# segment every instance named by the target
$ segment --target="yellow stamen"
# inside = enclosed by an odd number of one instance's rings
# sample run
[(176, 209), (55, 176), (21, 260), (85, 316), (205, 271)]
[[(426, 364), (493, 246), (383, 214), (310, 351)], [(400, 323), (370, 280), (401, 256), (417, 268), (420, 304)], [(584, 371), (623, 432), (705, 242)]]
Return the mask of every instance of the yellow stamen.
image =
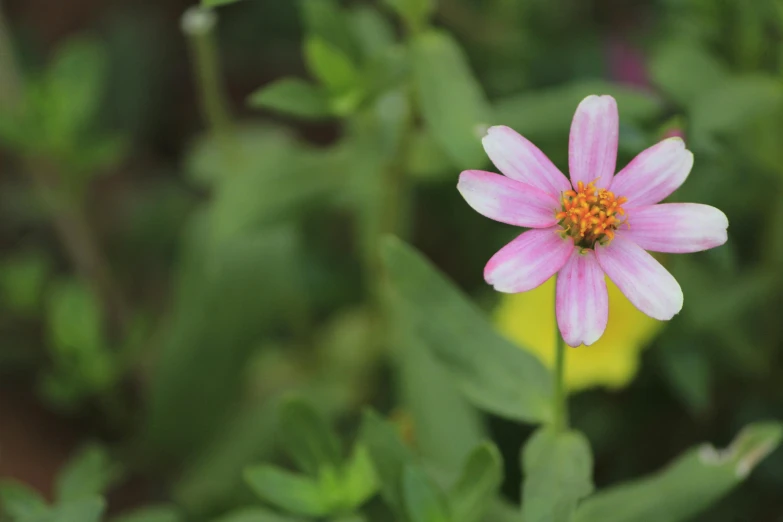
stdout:
[(577, 183), (577, 190), (570, 190), (562, 193), (562, 210), (556, 213), (556, 218), (563, 230), (564, 234), (572, 237), (577, 245), (583, 248), (593, 248), (596, 242), (606, 244), (614, 238), (615, 230), (625, 223), (616, 216), (624, 216), (625, 212), (621, 205), (628, 200), (624, 197), (616, 197), (614, 193), (606, 189), (596, 189), (594, 180), (586, 185), (581, 181)]

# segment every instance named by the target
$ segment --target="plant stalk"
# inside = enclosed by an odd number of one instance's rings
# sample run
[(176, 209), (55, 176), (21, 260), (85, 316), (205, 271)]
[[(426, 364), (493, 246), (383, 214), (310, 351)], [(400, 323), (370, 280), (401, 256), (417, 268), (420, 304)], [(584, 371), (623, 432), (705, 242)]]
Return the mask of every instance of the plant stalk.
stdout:
[(202, 115), (211, 130), (222, 143), (227, 152), (233, 152), (234, 141), (233, 122), (226, 94), (222, 80), (218, 49), (215, 37), (215, 30), (217, 23), (217, 16), (212, 10), (195, 6), (187, 10), (182, 17), (182, 30), (188, 39), (193, 67), (193, 71), (198, 86)]
[[(112, 333), (120, 337), (124, 336), (127, 327), (128, 311), (124, 298), (116, 286), (108, 263), (83, 210), (73, 196), (61, 186), (60, 172), (44, 158), (31, 156), (23, 159), (24, 171), (31, 179), (38, 195), (51, 213), (53, 225), (60, 241), (79, 275), (88, 283), (107, 316)], [(25, 111), (22, 95), (23, 82), (18, 71), (9, 37), (4, 12), (0, 8), (0, 108), (4, 110)]]
[(555, 388), (553, 398), (553, 419), (552, 423), (553, 427), (556, 431), (563, 431), (568, 429), (569, 422), (568, 418), (567, 397), (565, 382), (565, 355), (566, 347), (563, 339), (557, 326), (557, 320), (555, 317), (555, 331), (556, 333), (554, 374), (555, 378)]

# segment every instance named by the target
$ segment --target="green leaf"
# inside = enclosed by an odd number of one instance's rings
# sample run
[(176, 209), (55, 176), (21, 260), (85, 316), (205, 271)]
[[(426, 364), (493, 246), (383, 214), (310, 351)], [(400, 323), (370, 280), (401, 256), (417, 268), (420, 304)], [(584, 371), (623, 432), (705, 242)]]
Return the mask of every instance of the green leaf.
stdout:
[(318, 37), (311, 37), (305, 40), (304, 47), (305, 60), (311, 74), (321, 82), (326, 88), (335, 93), (343, 93), (358, 86), (360, 75), (350, 58), (339, 49), (328, 42)]
[(10, 480), (4, 480), (0, 485), (0, 500), (3, 512), (15, 520), (25, 520), (45, 515), (49, 509), (45, 500), (41, 494), (24, 484)]
[(288, 472), (272, 466), (262, 465), (248, 468), (244, 475), (247, 483), (262, 499), (289, 512), (308, 516), (319, 517), (329, 514), (331, 508), (328, 501), (317, 482), (304, 476)]
[(779, 80), (773, 77), (758, 74), (729, 78), (722, 82), (714, 85), (712, 89), (701, 92), (691, 105), (691, 132), (693, 136), (701, 138), (710, 135), (736, 133), (746, 128), (749, 123), (760, 117), (774, 115), (783, 103), (783, 91), (780, 86)]
[(270, 109), (288, 115), (311, 119), (325, 118), (331, 116), (329, 98), (325, 92), (318, 87), (298, 78), (283, 78), (261, 88), (252, 94), (248, 100), (249, 105), (256, 108)]
[(610, 94), (617, 100), (621, 121), (648, 121), (662, 113), (663, 105), (655, 96), (643, 91), (602, 81), (579, 81), (504, 98), (495, 102), (493, 122), (509, 126), (526, 137), (545, 138), (568, 136), (571, 123), (578, 104), (587, 96), (593, 94)]
[(119, 469), (109, 456), (105, 448), (95, 445), (86, 447), (74, 456), (59, 473), (55, 485), (55, 496), (58, 502), (62, 503), (105, 494), (107, 490), (119, 477)]
[[(247, 171), (245, 175), (237, 175), (225, 179), (215, 194), (210, 213), (210, 239), (218, 244), (222, 241), (254, 229), (290, 218), (298, 211), (326, 200), (332, 191), (340, 186), (345, 159), (337, 149), (318, 150), (293, 145), (276, 152), (267, 162), (275, 168), (252, 171)], [(248, 158), (247, 168), (262, 161)], [(283, 160), (278, 164), (274, 163), (275, 158)]]
[(279, 327), (288, 321), (292, 324), (307, 305), (300, 286), (300, 245), (297, 230), (289, 225), (257, 230), (244, 230), (220, 241), (205, 241), (204, 232), (209, 229), (208, 214), (194, 216), (187, 229), (177, 277), (172, 317), (161, 345), (158, 362), (150, 385), (145, 423), (147, 451), (161, 458), (192, 458), (193, 452), (203, 449), (224, 427), (243, 388), (247, 361), (272, 324)]
[(357, 5), (350, 12), (349, 23), (359, 45), (364, 61), (375, 59), (384, 55), (396, 42), (394, 28), (386, 18), (380, 14), (378, 10), (367, 5)]
[(246, 508), (231, 513), (215, 520), (212, 522), (303, 522), (301, 519), (284, 516), (262, 508)]
[(608, 520), (615, 522), (685, 522), (714, 503), (743, 481), (758, 463), (778, 447), (783, 436), (783, 426), (780, 422), (753, 423), (745, 428), (726, 450), (719, 451), (709, 444), (704, 444), (687, 452), (662, 470), (648, 477), (600, 491), (582, 503), (573, 518), (573, 522), (602, 522)]
[(283, 443), (291, 458), (296, 462), (300, 469), (313, 477), (318, 477), (320, 471), (326, 466), (336, 470), (340, 467), (342, 460), (339, 440), (332, 429), (311, 405), (300, 399), (289, 399), (282, 405), (280, 415), (280, 431)]
[(389, 504), (400, 512), (404, 511), (403, 495), (402, 490), (403, 471), (408, 464), (414, 462), (414, 458), (410, 450), (401, 441), (393, 426), (379, 417), (376, 413), (369, 411), (364, 414), (361, 430), (360, 440), (369, 452), (381, 483), (382, 494)]
[[(575, 510), (579, 501), (587, 496), (593, 491), (592, 472), (592, 456), (588, 442), (582, 434), (574, 431), (558, 433), (549, 428), (541, 428), (533, 435), (524, 448), (522, 457), (523, 461), (524, 482), (522, 500), (522, 518), (527, 522), (568, 522)], [(606, 520), (615, 520), (611, 516)]]
[(49, 260), (43, 252), (37, 251), (32, 251), (7, 257), (0, 266), (0, 293), (4, 302), (11, 310), (26, 315), (33, 314), (39, 311), (45, 284), (51, 269)]
[(123, 158), (129, 149), (129, 141), (122, 136), (103, 133), (99, 136), (92, 136), (84, 139), (89, 142), (76, 153), (68, 156), (67, 172), (71, 173), (82, 178), (88, 178), (92, 175), (101, 174), (107, 169), (118, 164)]
[(24, 519), (24, 522), (100, 522), (106, 507), (106, 503), (104, 499), (99, 497), (89, 497), (73, 501), (57, 506), (48, 513), (43, 515)]
[(451, 160), (431, 133), (426, 129), (418, 129), (410, 136), (410, 145), (407, 168), (411, 175), (417, 180), (425, 182), (452, 180), (454, 175)]
[(243, 485), (242, 472), (249, 462), (265, 461), (272, 455), (276, 440), (279, 412), (276, 400), (264, 400), (259, 403), (252, 402), (242, 408), (230, 419), (224, 422), (221, 432), (187, 467), (176, 484), (175, 495), (176, 502), (189, 511), (208, 512), (212, 506), (224, 504)]
[(491, 504), (495, 499), (503, 478), (502, 458), (494, 443), (484, 443), (472, 452), (465, 463), (461, 475), (449, 492), (449, 502), (455, 522), (480, 522)]
[(129, 513), (113, 518), (111, 522), (180, 522), (184, 519), (175, 507), (162, 505), (160, 506), (149, 506), (135, 510)]
[(430, 18), (435, 13), (436, 4), (436, 0), (384, 0), (384, 3), (394, 10), (407, 25), (415, 29), (419, 29), (426, 25)]
[(393, 298), (400, 300), (400, 309), (421, 338), (438, 360), (448, 368), (465, 394), (478, 407), (507, 418), (532, 422), (544, 422), (550, 418), (552, 385), (550, 373), (535, 356), (517, 347), (502, 337), (476, 307), (417, 251), (395, 238), (385, 240), (382, 257), (389, 274)]
[(654, 52), (649, 67), (652, 82), (682, 106), (687, 107), (696, 101), (707, 92), (719, 85), (729, 77), (724, 67), (698, 42), (685, 40), (673, 40), (666, 43)]
[(328, 43), (353, 61), (358, 60), (359, 54), (358, 44), (354, 41), (346, 13), (339, 7), (339, 3), (335, 0), (300, 0), (305, 31), (307, 37), (316, 37)]
[(253, 125), (238, 128), (234, 134), (233, 150), (228, 154), (224, 143), (219, 140), (212, 134), (205, 134), (196, 139), (186, 154), (185, 170), (188, 175), (189, 181), (205, 187), (214, 187), (230, 179), (248, 176), (259, 176), (259, 173), (272, 173), (284, 167), (286, 159), (297, 154), (294, 151), (295, 143), (291, 135), (283, 128), (270, 126)]
[(344, 488), (344, 492), (346, 503), (350, 508), (355, 509), (360, 506), (377, 492), (379, 487), (378, 480), (369, 452), (366, 447), (361, 444), (356, 444), (350, 458), (343, 469), (343, 479), (342, 488)]
[(427, 126), (457, 167), (464, 168), (478, 168), (486, 163), (486, 157), (481, 145), (482, 127), (489, 123), (490, 109), (482, 89), (472, 72), (463, 51), (454, 39), (445, 32), (432, 30), (416, 36), (411, 43), (411, 56), (414, 79), (422, 116)]
[(47, 94), (44, 103), (45, 124), (48, 130), (48, 136), (59, 144), (70, 144), (76, 133), (84, 129), (87, 124), (92, 122), (101, 103), (107, 72), (108, 61), (104, 49), (98, 42), (85, 38), (74, 38), (59, 48), (57, 56), (47, 72), (46, 88)]
[[(394, 337), (398, 339), (394, 344), (398, 362), (398, 377), (402, 394), (402, 408), (410, 414), (414, 429), (418, 454), (427, 461), (445, 472), (456, 474), (460, 471), (466, 458), (486, 436), (480, 412), (471, 404), (461, 392), (448, 369), (435, 358), (415, 332), (411, 332), (410, 323), (405, 320), (405, 310), (395, 309), (392, 318)], [(444, 444), (443, 440), (449, 440), (449, 444)]]
[(411, 522), (448, 522), (453, 519), (449, 516), (448, 508), (442, 494), (421, 469), (412, 465), (407, 465), (404, 470), (402, 487), (406, 512)]
[(207, 8), (212, 7), (216, 7), (226, 5), (240, 1), (241, 0), (201, 0), (201, 5)]
[(71, 353), (75, 352), (92, 353), (101, 351), (104, 346), (102, 311), (97, 300), (91, 291), (81, 282), (74, 280), (60, 281), (50, 290), (48, 298), (48, 329), (50, 341), (53, 347), (61, 353)]

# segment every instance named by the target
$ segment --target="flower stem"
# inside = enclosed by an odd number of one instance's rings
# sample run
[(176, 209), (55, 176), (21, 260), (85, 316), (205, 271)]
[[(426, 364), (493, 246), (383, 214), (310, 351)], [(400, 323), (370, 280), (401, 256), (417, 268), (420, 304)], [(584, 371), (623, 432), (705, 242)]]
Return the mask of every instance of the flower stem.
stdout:
[(568, 420), (567, 397), (565, 386), (565, 353), (566, 349), (564, 341), (557, 326), (555, 318), (556, 345), (555, 346), (555, 366), (554, 370), (555, 376), (555, 387), (553, 399), (553, 428), (557, 431), (562, 431), (568, 429)]
[(199, 87), (203, 117), (212, 131), (224, 145), (225, 149), (231, 149), (233, 142), (233, 124), (228, 102), (221, 79), (219, 58), (215, 36), (215, 29), (217, 22), (217, 16), (212, 10), (196, 6), (187, 10), (182, 17), (182, 30), (188, 38), (193, 62), (194, 72)]
[[(21, 159), (25, 174), (30, 177), (35, 191), (50, 213), (53, 226), (75, 269), (88, 284), (107, 315), (111, 333), (121, 339), (125, 335), (129, 318), (129, 308), (113, 276), (111, 268), (85, 212), (81, 201), (63, 187), (62, 174), (56, 162), (42, 155), (29, 153)], [(0, 8), (0, 110), (24, 112), (26, 108), (24, 102), (24, 82), (16, 64), (4, 12)]]

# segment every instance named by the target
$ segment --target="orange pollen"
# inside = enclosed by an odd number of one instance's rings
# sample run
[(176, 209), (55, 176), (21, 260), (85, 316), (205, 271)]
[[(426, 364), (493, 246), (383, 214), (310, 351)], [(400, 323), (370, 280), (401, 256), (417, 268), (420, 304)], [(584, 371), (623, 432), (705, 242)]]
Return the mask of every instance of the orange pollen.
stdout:
[(563, 230), (563, 234), (573, 238), (576, 245), (585, 248), (593, 248), (596, 242), (606, 244), (614, 238), (615, 232), (626, 221), (619, 219), (626, 214), (622, 206), (628, 199), (624, 197), (617, 197), (609, 190), (595, 188), (595, 181), (591, 182), (586, 185), (579, 181), (576, 190), (570, 190), (562, 193), (562, 209), (556, 213), (556, 218)]

